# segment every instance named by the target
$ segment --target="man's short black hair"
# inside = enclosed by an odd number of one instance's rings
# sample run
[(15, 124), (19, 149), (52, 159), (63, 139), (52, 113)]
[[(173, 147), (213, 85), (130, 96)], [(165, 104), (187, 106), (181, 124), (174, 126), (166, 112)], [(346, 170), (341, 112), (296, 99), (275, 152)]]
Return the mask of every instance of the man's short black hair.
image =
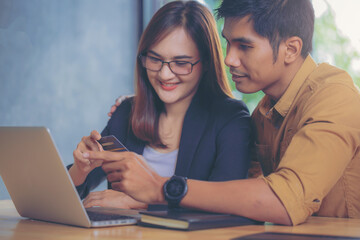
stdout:
[(312, 50), (312, 40), (314, 29), (314, 10), (310, 0), (223, 0), (221, 6), (216, 10), (218, 18), (238, 18), (240, 19), (247, 16), (250, 16), (249, 20), (253, 22), (255, 31), (260, 35), (268, 39), (272, 47), (274, 56), (274, 61), (276, 61), (278, 53), (278, 49), (281, 42), (292, 36), (297, 36), (301, 38), (303, 42), (301, 54), (304, 59)]

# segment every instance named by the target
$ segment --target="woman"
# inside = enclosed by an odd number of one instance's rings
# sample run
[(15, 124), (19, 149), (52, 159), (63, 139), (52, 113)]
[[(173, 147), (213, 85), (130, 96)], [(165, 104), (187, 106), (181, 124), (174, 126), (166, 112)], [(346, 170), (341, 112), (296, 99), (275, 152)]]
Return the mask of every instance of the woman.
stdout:
[[(94, 130), (89, 137), (84, 137), (74, 152), (74, 165), (68, 170), (82, 198), (86, 197), (91, 189), (97, 186), (106, 176), (101, 166), (103, 159), (88, 161), (86, 151), (103, 151), (95, 141), (106, 135), (115, 135), (130, 150), (129, 157), (140, 157), (145, 159), (144, 164), (150, 165), (160, 176), (170, 176), (174, 174), (198, 180), (221, 181), (246, 178), (249, 162), (250, 120), (248, 111), (243, 102), (232, 99), (225, 72), (219, 39), (214, 18), (206, 7), (194, 1), (175, 1), (165, 5), (154, 15), (144, 32), (139, 42), (135, 81), (136, 89), (135, 96), (124, 101), (113, 114), (101, 135)], [(146, 206), (122, 193), (110, 190), (99, 192), (93, 192), (84, 201), (85, 208), (98, 205), (126, 208), (141, 208)]]

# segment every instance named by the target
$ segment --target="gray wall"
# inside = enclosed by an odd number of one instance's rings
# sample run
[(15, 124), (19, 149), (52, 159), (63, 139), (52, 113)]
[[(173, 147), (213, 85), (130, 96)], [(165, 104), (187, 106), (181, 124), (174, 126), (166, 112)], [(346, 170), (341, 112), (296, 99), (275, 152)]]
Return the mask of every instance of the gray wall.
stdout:
[[(133, 93), (133, 73), (137, 42), (137, 1), (130, 0), (0, 0), (0, 126), (47, 126), (52, 133), (58, 148), (66, 164), (73, 162), (72, 153), (82, 136), (87, 135), (94, 129), (101, 131), (106, 124), (108, 118), (107, 113), (117, 96)], [(0, 178), (0, 199), (9, 199), (9, 194)]]

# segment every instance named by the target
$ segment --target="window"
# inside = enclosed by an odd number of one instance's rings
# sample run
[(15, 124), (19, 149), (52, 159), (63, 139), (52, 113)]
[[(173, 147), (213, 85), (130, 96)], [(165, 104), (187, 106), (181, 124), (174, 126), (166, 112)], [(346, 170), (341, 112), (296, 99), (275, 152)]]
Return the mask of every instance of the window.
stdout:
[(327, 62), (345, 70), (351, 75), (355, 83), (360, 87), (360, 28), (353, 26), (360, 21), (360, 17), (357, 10), (360, 8), (360, 1), (356, 0), (346, 0), (342, 1), (334, 0), (313, 0), (316, 18), (313, 51), (312, 56), (319, 62)]

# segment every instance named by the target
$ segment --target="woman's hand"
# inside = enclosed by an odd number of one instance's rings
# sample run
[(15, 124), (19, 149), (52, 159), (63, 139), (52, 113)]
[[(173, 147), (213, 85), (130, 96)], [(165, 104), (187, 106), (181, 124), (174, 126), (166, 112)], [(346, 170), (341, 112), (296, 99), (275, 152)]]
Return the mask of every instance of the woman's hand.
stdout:
[(106, 172), (108, 181), (111, 182), (112, 189), (123, 192), (138, 201), (150, 204), (159, 203), (165, 203), (162, 188), (167, 178), (161, 177), (152, 169), (148, 166), (142, 156), (132, 152), (110, 152), (106, 151), (100, 152), (92, 151), (83, 154), (84, 158), (90, 160), (99, 160), (103, 161), (102, 168)]
[(73, 153), (74, 163), (70, 169), (69, 168), (69, 173), (75, 185), (78, 186), (82, 184), (85, 180), (88, 174), (95, 168), (101, 166), (103, 160), (95, 159), (90, 160), (83, 157), (83, 153), (89, 151), (103, 151), (101, 145), (95, 140), (99, 140), (102, 136), (95, 130), (91, 132), (90, 136), (83, 137), (81, 141), (77, 146)]
[(83, 201), (84, 207), (87, 208), (95, 206), (108, 207), (120, 208), (125, 209), (145, 209), (147, 208), (147, 204), (137, 201), (125, 194), (125, 193), (117, 191), (110, 189), (107, 190), (95, 192), (91, 192)]

